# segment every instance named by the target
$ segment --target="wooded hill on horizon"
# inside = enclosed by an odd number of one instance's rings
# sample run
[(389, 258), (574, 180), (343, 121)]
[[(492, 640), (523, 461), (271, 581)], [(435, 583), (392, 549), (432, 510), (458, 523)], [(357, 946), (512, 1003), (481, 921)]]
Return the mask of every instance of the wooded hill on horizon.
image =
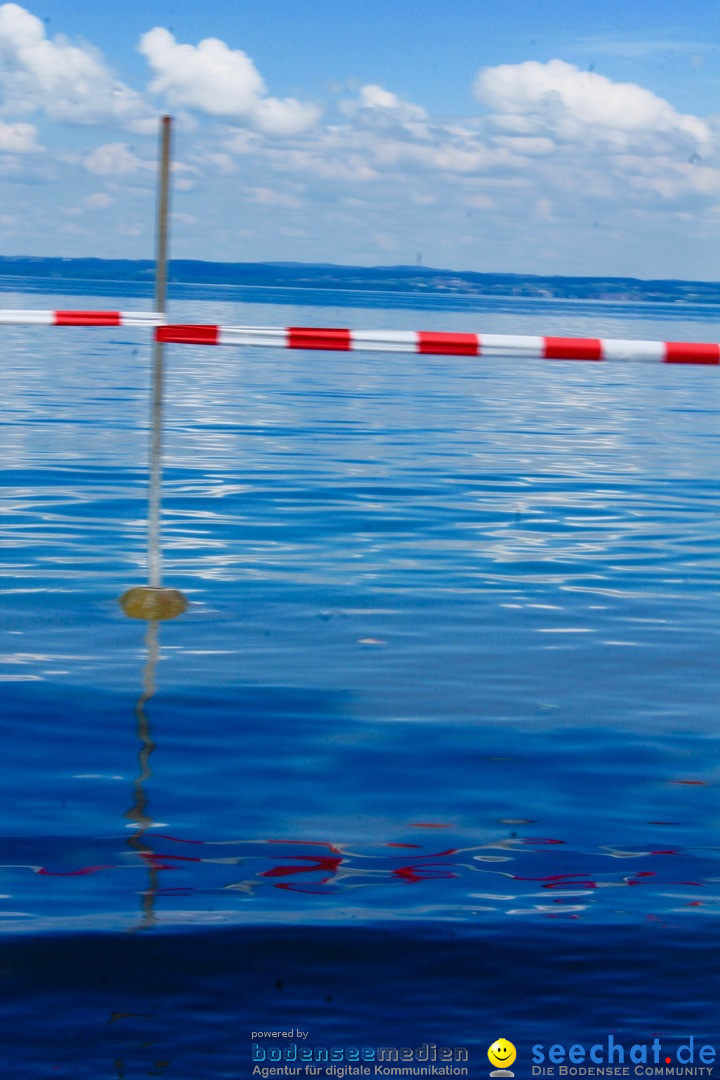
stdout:
[[(169, 282), (182, 283), (360, 290), (413, 293), (442, 292), (462, 295), (584, 299), (648, 302), (716, 304), (720, 301), (720, 282), (694, 282), (672, 279), (645, 280), (628, 277), (580, 277), (458, 271), (420, 266), (387, 266), (365, 267), (284, 262), (250, 263), (213, 262), (198, 260), (172, 259), (169, 263)], [(0, 256), (0, 277), (31, 277), (99, 281), (153, 282), (154, 260)]]

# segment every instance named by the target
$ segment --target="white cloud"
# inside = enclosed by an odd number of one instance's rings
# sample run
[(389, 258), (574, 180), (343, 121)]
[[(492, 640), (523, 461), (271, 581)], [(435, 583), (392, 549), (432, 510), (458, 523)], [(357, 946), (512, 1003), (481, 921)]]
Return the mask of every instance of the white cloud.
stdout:
[(202, 167), (207, 170), (207, 164), (212, 164), (217, 172), (223, 175), (229, 175), (237, 172), (237, 167), (231, 156), (224, 152), (208, 152), (203, 154), (199, 160)]
[(479, 139), (458, 142), (444, 132), (440, 132), (431, 144), (395, 141), (380, 142), (373, 148), (377, 163), (382, 166), (419, 168), (425, 170), (453, 174), (482, 174), (488, 171), (512, 166), (515, 160), (509, 150), (487, 146)]
[(498, 131), (525, 136), (548, 136), (559, 141), (587, 144), (606, 142), (621, 148), (631, 146), (642, 136), (679, 138), (689, 146), (708, 143), (710, 135), (708, 125), (698, 117), (680, 114), (666, 101), (648, 90), (633, 83), (617, 83), (597, 73), (581, 70), (571, 64), (556, 59), (544, 64), (534, 61), (483, 69), (477, 76), (474, 88), (479, 100), (495, 111), (491, 121)]
[(142, 35), (138, 46), (156, 76), (149, 86), (152, 92), (164, 95), (170, 105), (191, 108), (211, 116), (240, 118), (263, 132), (273, 135), (290, 135), (302, 132), (314, 126), (319, 118), (320, 110), (316, 105), (291, 99), (279, 99), (266, 96), (266, 87), (251, 58), (243, 51), (230, 49), (226, 43), (216, 38), (203, 39), (197, 46), (178, 43), (170, 31), (162, 27), (157, 27)]
[[(432, 117), (424, 108), (373, 82), (359, 86), (354, 99), (339, 101), (341, 119), (284, 140), (282, 145), (247, 127), (216, 131), (216, 151), (244, 159), (241, 166), (256, 200), (272, 206), (270, 175), (302, 176), (310, 181), (313, 201), (350, 207), (355, 198), (379, 215), (406, 214), (409, 205), (495, 210), (498, 222), (538, 221), (573, 230), (578, 222), (609, 214), (640, 213), (652, 205), (658, 213), (697, 209), (720, 196), (720, 124), (678, 112), (671, 104), (641, 86), (614, 82), (559, 60), (544, 64), (532, 62), (486, 69), (477, 76), (476, 89), (493, 112), (458, 120)], [(309, 206), (304, 193), (292, 193), (300, 199), (299, 211)], [(491, 202), (486, 190), (493, 186)]]
[(346, 103), (345, 113), (354, 118), (358, 126), (390, 131), (394, 129), (404, 131), (417, 138), (426, 139), (430, 137), (429, 115), (423, 107), (404, 100), (392, 92), (376, 84), (368, 84), (360, 87), (358, 103)]
[(299, 134), (315, 126), (322, 111), (312, 103), (302, 103), (294, 99), (279, 99), (268, 97), (258, 101), (250, 115), (251, 120), (259, 130), (271, 135), (282, 136)]
[(34, 125), (27, 123), (6, 123), (0, 120), (0, 152), (19, 154), (39, 152), (41, 148), (36, 142), (37, 130)]
[(496, 135), (493, 140), (496, 145), (502, 146), (524, 156), (543, 156), (556, 151), (556, 143), (548, 137), (512, 135)]
[(130, 175), (143, 171), (155, 171), (155, 162), (140, 159), (126, 143), (119, 142), (104, 145), (97, 148), (85, 157), (83, 164), (88, 171), (98, 176), (115, 175)]
[[(468, 127), (433, 120), (425, 109), (376, 84), (367, 84), (360, 88), (355, 100), (342, 100), (339, 107), (345, 121), (320, 127), (295, 141), (289, 139), (281, 148), (262, 140), (258, 134), (240, 130), (228, 131), (223, 146), (224, 151), (242, 155), (246, 159), (265, 163), (282, 174), (309, 174), (317, 182), (345, 186), (376, 182), (385, 186), (417, 180), (431, 183), (433, 175), (476, 176), (507, 172), (525, 161), (517, 157), (517, 148), (500, 145)], [(533, 152), (540, 153), (541, 139), (533, 141)]]
[(52, 119), (83, 124), (115, 123), (132, 128), (147, 123), (149, 112), (141, 96), (114, 77), (98, 53), (89, 46), (74, 45), (62, 37), (47, 38), (42, 21), (14, 2), (0, 5), (0, 88), (5, 99), (2, 112), (22, 116), (41, 109)]
[(289, 208), (298, 208), (302, 206), (302, 203), (298, 197), (276, 189), (263, 186), (259, 186), (250, 188), (247, 193), (247, 198), (251, 201), (264, 206), (283, 206)]
[(332, 132), (328, 135), (323, 134), (309, 144), (307, 148), (284, 148), (280, 149), (264, 147), (259, 150), (257, 157), (271, 167), (282, 173), (293, 175), (298, 173), (311, 175), (314, 180), (334, 182), (365, 183), (379, 178), (380, 174), (368, 161), (369, 154), (363, 154), (363, 149), (351, 140)]
[(265, 90), (263, 80), (250, 58), (241, 50), (230, 50), (223, 41), (213, 38), (204, 39), (196, 46), (178, 43), (171, 32), (160, 26), (142, 35), (139, 48), (156, 74), (150, 88), (153, 92), (166, 94), (171, 103), (188, 106), (215, 116), (242, 115), (249, 113)]

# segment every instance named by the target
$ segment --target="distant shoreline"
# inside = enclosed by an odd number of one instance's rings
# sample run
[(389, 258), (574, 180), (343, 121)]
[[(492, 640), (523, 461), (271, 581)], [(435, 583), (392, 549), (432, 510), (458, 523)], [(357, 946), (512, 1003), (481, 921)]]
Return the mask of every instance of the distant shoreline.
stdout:
[[(175, 259), (169, 263), (169, 282), (180, 284), (271, 287), (401, 293), (419, 296), (431, 294), (484, 298), (501, 297), (689, 304), (720, 305), (720, 283), (609, 277), (574, 277), (481, 273), (414, 266), (351, 267), (325, 264), (276, 263), (223, 263)], [(152, 287), (154, 264), (151, 260), (119, 260), (0, 256), (0, 278), (24, 277), (50, 280), (136, 283)]]

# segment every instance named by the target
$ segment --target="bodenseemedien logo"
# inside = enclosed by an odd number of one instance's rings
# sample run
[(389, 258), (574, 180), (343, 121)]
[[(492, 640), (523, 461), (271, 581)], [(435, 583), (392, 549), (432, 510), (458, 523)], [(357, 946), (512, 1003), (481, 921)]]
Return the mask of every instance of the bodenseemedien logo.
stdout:
[(488, 1048), (488, 1056), (490, 1063), (496, 1067), (489, 1075), (492, 1077), (514, 1077), (514, 1073), (507, 1068), (513, 1064), (517, 1056), (515, 1046), (508, 1040), (504, 1038), (499, 1038)]

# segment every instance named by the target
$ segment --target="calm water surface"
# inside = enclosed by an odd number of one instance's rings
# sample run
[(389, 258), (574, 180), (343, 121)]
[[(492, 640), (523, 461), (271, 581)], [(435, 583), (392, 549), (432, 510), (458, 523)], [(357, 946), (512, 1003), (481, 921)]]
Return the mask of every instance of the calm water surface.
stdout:
[[(487, 1045), (501, 1034), (514, 1040), (523, 1069), (533, 1041), (581, 1041), (612, 1030), (633, 1039), (713, 1035), (720, 880), (718, 849), (718, 500), (720, 382), (716, 369), (664, 365), (584, 364), (168, 346), (164, 522), (165, 581), (189, 596), (189, 612), (153, 632), (123, 615), (116, 597), (145, 578), (147, 411), (150, 351), (145, 330), (2, 327), (2, 639), (3, 818), (0, 841), (0, 955), (13, 1077), (250, 1077), (249, 1033), (259, 1025), (311, 1028), (316, 1043), (414, 1045), (431, 1036), (446, 1044), (476, 1046), (474, 1073), (485, 1074)], [(542, 301), (468, 301), (434, 296), (406, 311), (392, 295), (352, 296), (353, 308), (338, 307), (338, 295), (182, 286), (170, 310), (177, 321), (715, 340), (718, 326), (709, 308)], [(62, 295), (19, 281), (0, 296), (2, 307), (149, 308), (139, 296)]]

